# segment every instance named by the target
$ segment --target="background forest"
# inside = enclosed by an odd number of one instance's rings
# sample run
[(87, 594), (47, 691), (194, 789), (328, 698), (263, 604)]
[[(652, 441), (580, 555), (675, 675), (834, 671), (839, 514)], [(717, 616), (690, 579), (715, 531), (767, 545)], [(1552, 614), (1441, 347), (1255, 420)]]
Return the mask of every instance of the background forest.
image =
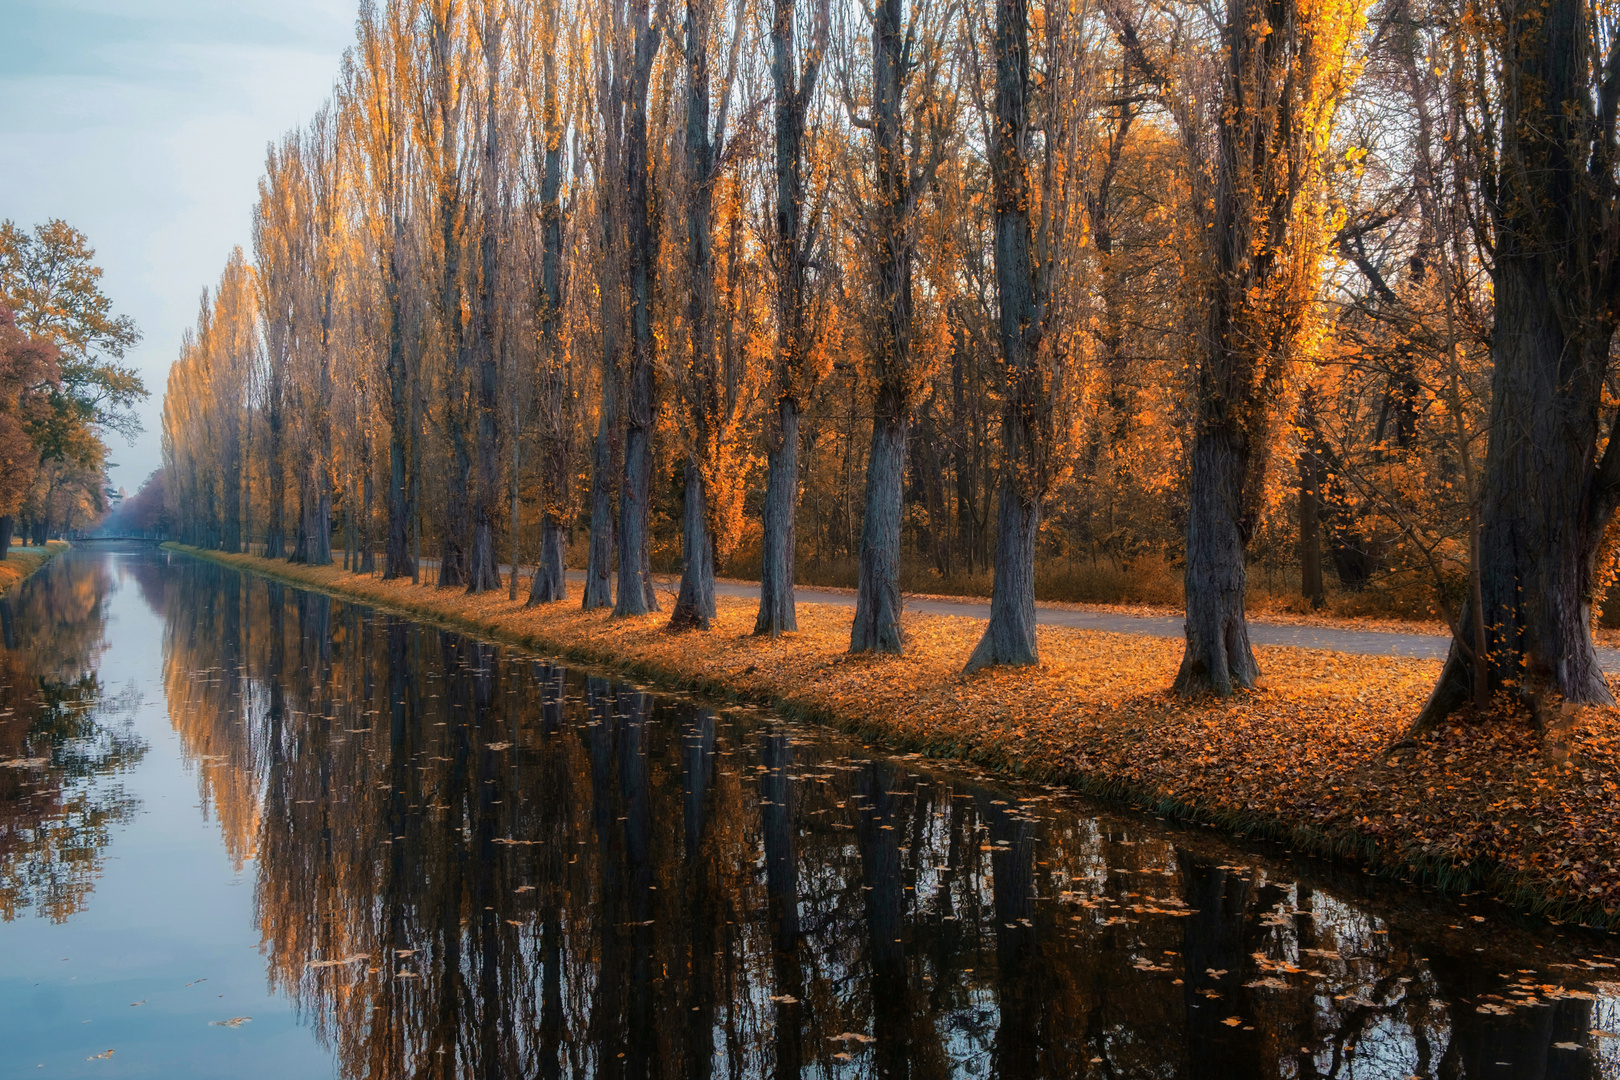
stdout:
[(1613, 18), (1593, 3), (1449, 0), (1075, 1), (811, 0), (394, 0), (366, 4), (328, 106), (268, 149), (250, 252), (232, 254), (171, 371), (163, 416), (169, 527), (192, 544), (517, 594), (548, 602), (568, 595), (563, 568), (585, 569), (584, 604), (634, 615), (659, 607), (650, 573), (681, 571), (674, 623), (707, 627), (716, 573), (762, 579), (759, 632), (793, 630), (793, 581), (857, 586), (852, 650), (901, 651), (901, 591), (993, 591), (991, 626), (969, 666), (1035, 659), (1033, 598), (1178, 604), (1189, 611), (1183, 689), (1246, 687), (1257, 673), (1244, 628), (1246, 594), (1270, 604), (1446, 619), (1457, 641), (1443, 682), (1478, 702), (1531, 666), (1571, 700), (1610, 700), (1591, 655), (1590, 623), (1614, 565), (1603, 543), (1620, 477), (1606, 434), (1613, 408), (1616, 52)]

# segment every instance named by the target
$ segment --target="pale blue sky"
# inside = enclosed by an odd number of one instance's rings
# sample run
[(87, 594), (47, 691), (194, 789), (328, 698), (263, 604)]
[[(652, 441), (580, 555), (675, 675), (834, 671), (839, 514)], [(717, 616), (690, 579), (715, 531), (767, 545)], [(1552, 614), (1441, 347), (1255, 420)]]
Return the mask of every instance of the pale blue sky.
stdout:
[(113, 482), (132, 490), (161, 462), (158, 421), (168, 367), (177, 352), (182, 330), (195, 319), (200, 289), (215, 282), (232, 246), (250, 244), (250, 213), (267, 143), (310, 116), (331, 91), (343, 49), (352, 37), (357, 0), (0, 0), (0, 216), (26, 226), (57, 216), (86, 231), (106, 272), (103, 285), (119, 311), (134, 317), (145, 337), (133, 356), (153, 394), (141, 414), (146, 430), (132, 447), (115, 440)]

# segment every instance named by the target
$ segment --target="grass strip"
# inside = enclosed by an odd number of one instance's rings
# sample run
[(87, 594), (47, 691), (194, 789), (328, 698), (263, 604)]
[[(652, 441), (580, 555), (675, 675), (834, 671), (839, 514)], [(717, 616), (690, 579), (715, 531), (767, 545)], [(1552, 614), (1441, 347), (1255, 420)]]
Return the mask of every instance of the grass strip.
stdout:
[(70, 547), (66, 541), (48, 541), (44, 547), (11, 547), (5, 560), (0, 560), (0, 598), (4, 598), (47, 563)]
[(1264, 675), (1256, 690), (1226, 700), (1183, 701), (1168, 692), (1183, 648), (1178, 640), (1041, 626), (1041, 666), (959, 674), (984, 625), (980, 620), (938, 615), (906, 615), (907, 655), (851, 658), (846, 651), (852, 609), (801, 603), (798, 632), (774, 640), (752, 636), (755, 601), (721, 597), (713, 630), (670, 632), (662, 615), (616, 620), (567, 602), (531, 609), (499, 592), (476, 597), (343, 571), (167, 545), (224, 564), (678, 690), (764, 705), (785, 714), (833, 726), (889, 748), (966, 761), (1012, 776), (1051, 783), (1169, 817), (1277, 840), (1306, 853), (1354, 862), (1374, 873), (1455, 892), (1484, 891), (1522, 911), (1612, 931), (1620, 910), (1620, 709), (1582, 709), (1554, 744), (1522, 716), (1444, 726), (1396, 757), (1386, 754), (1420, 708), (1440, 669), (1437, 661), (1274, 647), (1256, 649)]

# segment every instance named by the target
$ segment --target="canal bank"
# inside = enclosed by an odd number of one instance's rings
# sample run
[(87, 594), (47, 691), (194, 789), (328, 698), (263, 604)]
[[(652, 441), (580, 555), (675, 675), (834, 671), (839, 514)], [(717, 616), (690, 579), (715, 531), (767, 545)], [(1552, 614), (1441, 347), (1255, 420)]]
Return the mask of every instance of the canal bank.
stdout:
[(762, 704), (900, 749), (971, 762), (1006, 774), (1057, 783), (1173, 817), (1282, 841), (1296, 850), (1352, 861), (1375, 873), (1461, 892), (1482, 890), (1513, 906), (1555, 919), (1614, 929), (1620, 902), (1620, 710), (1586, 710), (1553, 747), (1525, 720), (1447, 725), (1398, 755), (1386, 755), (1418, 710), (1439, 669), (1434, 660), (1357, 656), (1286, 647), (1257, 648), (1264, 676), (1258, 690), (1229, 701), (1183, 702), (1167, 692), (1181, 654), (1178, 641), (1056, 627), (1041, 627), (1042, 667), (959, 675), (982, 626), (977, 620), (937, 615), (907, 616), (908, 655), (852, 658), (845, 653), (851, 612), (822, 605), (800, 605), (800, 632), (773, 640), (752, 637), (753, 603), (721, 597), (713, 631), (670, 633), (663, 615), (617, 621), (566, 603), (531, 610), (499, 593), (476, 597), (318, 567), (170, 546), (182, 552), (574, 661), (605, 667), (670, 688)]
[(0, 561), (0, 598), (4, 598), (56, 556), (69, 549), (70, 545), (65, 541), (48, 541), (44, 547), (14, 547), (9, 550), (6, 558)]

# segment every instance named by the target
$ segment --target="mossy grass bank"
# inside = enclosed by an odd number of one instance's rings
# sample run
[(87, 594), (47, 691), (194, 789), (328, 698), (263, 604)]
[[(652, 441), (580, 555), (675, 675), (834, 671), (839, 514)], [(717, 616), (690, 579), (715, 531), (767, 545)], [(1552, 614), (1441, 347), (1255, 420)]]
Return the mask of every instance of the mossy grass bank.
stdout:
[(5, 560), (0, 560), (0, 597), (9, 596), (18, 586), (52, 559), (69, 548), (70, 544), (65, 541), (48, 541), (44, 547), (26, 546), (11, 547)]

